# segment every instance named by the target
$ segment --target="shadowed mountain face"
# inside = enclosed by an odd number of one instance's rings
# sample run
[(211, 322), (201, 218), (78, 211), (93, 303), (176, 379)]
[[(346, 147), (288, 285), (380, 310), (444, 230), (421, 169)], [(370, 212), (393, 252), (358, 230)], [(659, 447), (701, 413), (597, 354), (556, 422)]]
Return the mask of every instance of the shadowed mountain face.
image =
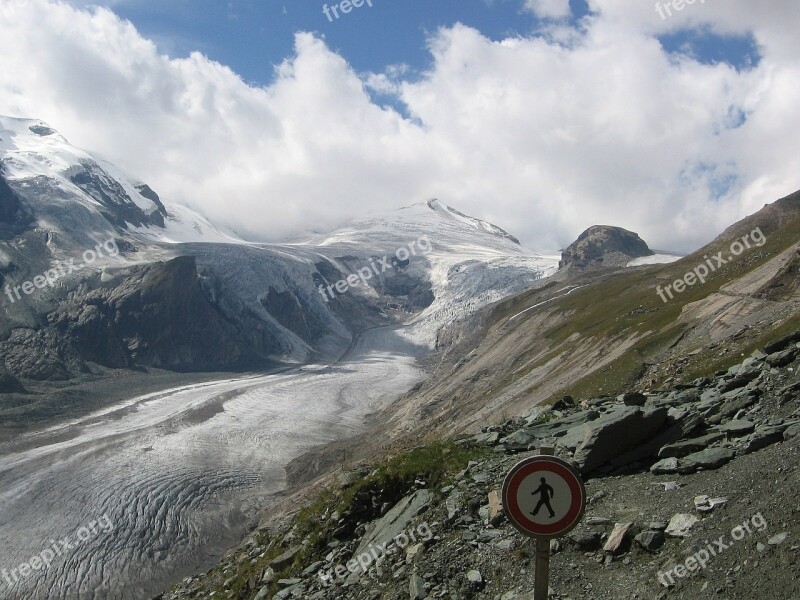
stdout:
[[(3, 171), (2, 164), (0, 164), (0, 240), (9, 238), (24, 231), (26, 227), (30, 224), (31, 218), (30, 212), (25, 209), (17, 195), (8, 184), (3, 175)], [(0, 285), (2, 282), (2, 275), (0, 275)]]
[(7, 340), (0, 342), (0, 349), (9, 369), (22, 377), (33, 379), (65, 379), (89, 371), (87, 361), (111, 368), (126, 368), (141, 366), (169, 369), (177, 371), (198, 370), (243, 369), (266, 363), (265, 353), (278, 348), (265, 343), (263, 355), (242, 342), (235, 325), (227, 321), (202, 292), (193, 257), (180, 257), (165, 263), (157, 263), (130, 268), (128, 274), (114, 285), (96, 283), (96, 290), (85, 286), (73, 293), (50, 314), (44, 327), (15, 329)]
[(165, 209), (159, 198), (148, 186), (144, 185), (138, 190), (141, 196), (148, 199), (156, 205), (157, 209), (148, 214), (137, 205), (120, 184), (97, 164), (86, 162), (81, 165), (81, 170), (70, 176), (70, 181), (103, 206), (102, 214), (109, 222), (122, 229), (126, 228), (128, 224), (138, 227), (149, 225), (164, 227), (164, 218), (167, 214)]
[(617, 227), (597, 225), (591, 227), (582, 233), (575, 242), (563, 251), (559, 267), (580, 270), (599, 267), (624, 267), (632, 259), (649, 256), (654, 254), (647, 245), (636, 233)]

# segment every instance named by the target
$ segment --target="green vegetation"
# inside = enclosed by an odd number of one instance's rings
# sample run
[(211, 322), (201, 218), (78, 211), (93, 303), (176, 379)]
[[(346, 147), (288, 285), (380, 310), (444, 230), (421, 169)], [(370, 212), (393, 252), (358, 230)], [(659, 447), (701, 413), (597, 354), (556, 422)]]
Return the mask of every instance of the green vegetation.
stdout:
[[(389, 457), (373, 466), (372, 471), (343, 490), (336, 487), (328, 487), (310, 504), (300, 509), (294, 519), (292, 534), (296, 543), (305, 543), (304, 548), (295, 557), (292, 563), (274, 574), (276, 580), (298, 575), (303, 566), (320, 559), (328, 550), (327, 544), (343, 532), (347, 535), (360, 523), (380, 517), (380, 508), (372, 499), (379, 498), (381, 503), (394, 504), (407, 495), (417, 481), (424, 481), (427, 488), (437, 490), (451, 481), (454, 475), (465, 468), (471, 460), (477, 460), (491, 452), (489, 449), (457, 444), (452, 441), (445, 441), (408, 450)], [(234, 573), (210, 572), (220, 583), (215, 590), (220, 594), (229, 589), (233, 598), (248, 598), (262, 573), (266, 570), (270, 562), (287, 550), (282, 537), (272, 537), (265, 530), (257, 533), (257, 548), (267, 548), (255, 557), (249, 555), (254, 547), (240, 550), (235, 561), (238, 571)], [(330, 517), (335, 513), (344, 519), (344, 524)], [(271, 594), (278, 591), (277, 585), (273, 583), (270, 590)]]
[[(552, 301), (519, 317), (515, 327), (524, 328), (526, 323), (535, 319), (541, 323), (543, 313), (552, 324), (529, 341), (526, 348), (516, 356), (508, 375), (497, 382), (488, 394), (494, 395), (528, 372), (541, 368), (557, 357), (585, 344), (636, 339), (635, 343), (616, 359), (553, 394), (546, 402), (552, 402), (566, 394), (579, 398), (617, 394), (630, 389), (638, 382), (649, 364), (654, 362), (684, 334), (688, 325), (679, 320), (685, 307), (718, 292), (726, 285), (752, 272), (797, 243), (800, 223), (796, 210), (773, 206), (766, 212), (742, 222), (706, 247), (672, 264), (625, 270), (595, 281), (591, 274), (585, 276), (585, 286), (563, 297), (557, 297), (560, 292), (552, 284), (499, 304), (495, 309), (492, 320), (499, 324), (530, 306), (554, 296)], [(682, 380), (687, 381), (733, 365), (756, 349), (796, 328), (792, 318), (786, 323), (759, 335), (757, 339), (729, 340), (730, 350), (724, 354), (703, 351), (691, 356), (680, 374)], [(706, 282), (691, 286), (665, 304), (656, 293), (656, 285), (667, 286), (704, 262), (704, 257), (721, 251), (728, 258), (730, 244), (753, 230), (759, 225), (766, 236), (765, 246), (751, 248), (710, 274)], [(528, 389), (526, 393), (535, 393), (536, 385)]]

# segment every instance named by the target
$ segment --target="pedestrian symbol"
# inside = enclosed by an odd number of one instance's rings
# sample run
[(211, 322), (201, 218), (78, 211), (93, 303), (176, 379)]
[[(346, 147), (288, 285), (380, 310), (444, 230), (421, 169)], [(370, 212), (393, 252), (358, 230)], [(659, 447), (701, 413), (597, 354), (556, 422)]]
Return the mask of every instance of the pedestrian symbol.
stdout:
[(543, 505), (548, 509), (551, 518), (555, 517), (555, 514), (551, 506), (550, 501), (553, 498), (554, 492), (553, 488), (547, 484), (545, 477), (541, 477), (541, 484), (537, 490), (533, 492), (533, 495), (539, 495), (541, 499), (539, 501), (531, 515), (536, 516)]

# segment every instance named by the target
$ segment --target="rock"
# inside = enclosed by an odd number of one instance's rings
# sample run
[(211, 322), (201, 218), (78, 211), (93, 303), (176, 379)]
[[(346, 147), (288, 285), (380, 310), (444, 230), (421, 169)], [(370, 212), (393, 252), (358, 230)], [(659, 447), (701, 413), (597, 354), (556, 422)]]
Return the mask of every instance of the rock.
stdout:
[(631, 448), (656, 434), (666, 420), (668, 410), (662, 407), (646, 410), (636, 407), (625, 406), (613, 410), (587, 425), (588, 430), (585, 440), (576, 451), (574, 460), (580, 470), (584, 474), (590, 473)]
[(761, 373), (760, 369), (747, 369), (739, 372), (735, 377), (719, 386), (719, 390), (723, 393), (743, 387), (758, 377)]
[(484, 543), (488, 543), (502, 537), (503, 533), (502, 531), (495, 529), (486, 529), (488, 530), (481, 531), (477, 538), (479, 542)]
[(489, 432), (477, 434), (473, 438), (474, 443), (478, 445), (487, 446), (492, 446), (497, 445), (499, 440), (500, 436), (499, 432), (493, 431), (494, 432)]
[(300, 584), (297, 584), (286, 588), (280, 591), (273, 596), (273, 600), (283, 600), (291, 597), (294, 595), (294, 591), (300, 587)]
[(559, 269), (582, 270), (604, 267), (625, 267), (631, 259), (654, 255), (645, 242), (635, 233), (618, 227), (595, 225), (586, 230), (569, 246), (563, 251), (559, 265)]
[(667, 536), (674, 537), (686, 537), (693, 526), (700, 521), (699, 517), (692, 514), (678, 513), (671, 518), (665, 532)]
[(303, 549), (303, 545), (296, 545), (291, 548), (268, 563), (276, 571), (280, 571), (292, 563), (297, 554)]
[(719, 468), (732, 460), (736, 454), (732, 449), (726, 448), (707, 448), (709, 449), (694, 453), (684, 458), (681, 462), (679, 472), (683, 474), (692, 473), (699, 469), (708, 470), (713, 470)]
[(753, 434), (746, 439), (742, 452), (748, 454), (767, 447), (773, 444), (784, 440), (784, 428), (780, 427), (771, 427), (763, 426), (757, 428)]
[(779, 400), (779, 405), (783, 406), (785, 404), (792, 400), (792, 399), (797, 400), (800, 395), (800, 382), (796, 382), (796, 383), (788, 385), (783, 388), (778, 392)]
[(634, 537), (635, 541), (640, 547), (649, 552), (653, 552), (660, 548), (665, 543), (665, 534), (661, 531), (645, 531)]
[(407, 565), (412, 563), (422, 555), (424, 548), (424, 544), (420, 543), (407, 546), (405, 549), (406, 561)]
[(800, 341), (800, 330), (797, 331), (769, 344), (764, 347), (764, 352), (769, 355), (779, 352)]
[(342, 472), (337, 474), (337, 479), (340, 489), (345, 489), (355, 484), (362, 476), (355, 472)]
[(695, 410), (668, 409), (667, 422), (668, 427), (663, 431), (611, 461), (613, 465), (622, 466), (653, 457), (657, 455), (663, 446), (680, 440), (690, 435), (705, 424), (703, 419)]
[(572, 396), (567, 395), (562, 398), (554, 403), (552, 407), (553, 410), (564, 410), (575, 406), (575, 402)]
[(301, 577), (307, 577), (316, 573), (322, 566), (324, 564), (323, 561), (316, 561), (304, 569), (301, 573)]
[(466, 573), (466, 578), (473, 586), (478, 587), (483, 586), (483, 579), (480, 572), (477, 570), (471, 570)]
[(267, 600), (267, 599), (269, 595), (269, 588), (264, 586), (254, 598), (253, 600)]
[(670, 481), (666, 482), (658, 482), (653, 485), (663, 485), (665, 493), (666, 492), (682, 488), (684, 484), (674, 481)]
[(509, 538), (505, 538), (496, 542), (494, 546), (500, 550), (506, 551), (510, 551), (514, 549), (515, 543), (513, 539)]
[(549, 438), (553, 437), (558, 438), (565, 436), (571, 430), (596, 420), (600, 417), (600, 413), (596, 410), (584, 410), (571, 415), (552, 420), (545, 423), (536, 424), (527, 430), (537, 438)]
[(800, 423), (796, 423), (791, 425), (784, 431), (783, 436), (785, 441), (792, 439), (800, 435)]
[(776, 368), (787, 366), (793, 362), (797, 354), (797, 350), (794, 348), (789, 348), (789, 349), (771, 354), (765, 359), (766, 363), (770, 365), (771, 367)]
[(593, 504), (601, 500), (607, 496), (606, 492), (602, 490), (599, 490), (590, 497), (588, 501), (589, 504)]
[(281, 579), (277, 581), (277, 585), (278, 585), (282, 588), (286, 588), (290, 587), (295, 586), (302, 582), (302, 580), (298, 578), (284, 578), (286, 579)]
[(658, 404), (662, 403), (674, 407), (680, 407), (684, 405), (697, 403), (700, 399), (701, 395), (701, 391), (695, 387), (690, 387), (685, 389), (681, 389), (676, 386), (676, 389), (669, 394), (665, 399), (657, 401)]
[(786, 541), (789, 536), (789, 532), (783, 532), (772, 537), (767, 541), (768, 545), (773, 546), (779, 545)]
[(716, 424), (734, 416), (741, 410), (749, 408), (757, 402), (759, 395), (755, 391), (749, 390), (743, 390), (738, 395), (722, 404), (718, 413), (707, 418), (708, 423)]
[(472, 475), (472, 481), (477, 484), (481, 485), (485, 485), (488, 481), (488, 475), (485, 473), (477, 473)]
[(733, 420), (718, 427), (717, 430), (728, 435), (730, 437), (740, 437), (752, 433), (755, 429), (755, 424), (746, 420)]
[(539, 420), (542, 416), (550, 410), (550, 407), (538, 405), (532, 408), (521, 417), (525, 421), (526, 425), (530, 425), (534, 423)]
[(488, 494), (488, 521), (492, 526), (497, 527), (502, 522), (504, 515), (502, 501), (502, 490), (494, 490)]
[(445, 501), (445, 504), (447, 512), (447, 519), (448, 523), (452, 523), (456, 518), (460, 512), (461, 498), (460, 494), (454, 493), (449, 495)]
[(507, 452), (522, 452), (527, 450), (535, 443), (536, 437), (528, 430), (519, 430), (501, 439), (500, 442), (504, 447)]
[(641, 393), (637, 392), (629, 392), (623, 394), (618, 397), (618, 400), (627, 406), (643, 407), (647, 400), (647, 396)]
[(704, 513), (713, 511), (716, 507), (721, 506), (727, 503), (728, 499), (723, 497), (715, 498), (711, 498), (706, 495), (699, 495), (694, 498), (694, 503), (695, 507), (699, 512)]
[(411, 520), (429, 506), (432, 498), (431, 492), (427, 490), (419, 490), (413, 494), (401, 500), (384, 516), (370, 524), (357, 549), (354, 554), (357, 556), (365, 553), (370, 545), (377, 547), (384, 547), (383, 544), (388, 544), (397, 536), (407, 530)]
[(275, 572), (273, 568), (267, 567), (262, 573), (260, 579), (261, 583), (265, 585), (269, 585), (271, 583), (275, 580)]
[(679, 468), (679, 459), (672, 457), (674, 458), (666, 458), (659, 461), (652, 466), (650, 470), (653, 475), (663, 475), (677, 473)]
[(665, 446), (660, 449), (658, 453), (658, 458), (667, 458), (672, 457), (681, 458), (702, 450), (721, 440), (725, 437), (722, 433), (716, 432), (700, 437), (676, 442)]
[(576, 532), (571, 535), (569, 539), (582, 551), (594, 551), (600, 548), (602, 539), (600, 532), (583, 531), (581, 532)]
[(423, 579), (415, 573), (411, 576), (409, 584), (409, 596), (411, 600), (422, 600), (427, 597), (427, 593), (425, 589)]
[(627, 540), (628, 533), (634, 523), (627, 522), (625, 523), (616, 523), (603, 548), (604, 552), (615, 554), (622, 552), (624, 550)]

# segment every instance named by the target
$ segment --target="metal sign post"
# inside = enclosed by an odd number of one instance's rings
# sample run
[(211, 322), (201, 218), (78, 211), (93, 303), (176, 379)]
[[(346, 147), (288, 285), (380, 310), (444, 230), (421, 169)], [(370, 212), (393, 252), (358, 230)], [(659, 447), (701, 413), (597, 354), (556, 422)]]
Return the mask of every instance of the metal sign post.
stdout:
[(564, 536), (576, 526), (583, 516), (586, 504), (586, 491), (579, 472), (567, 462), (554, 456), (554, 449), (550, 447), (540, 447), (539, 455), (521, 461), (510, 470), (503, 483), (502, 498), (503, 506), (510, 523), (523, 534), (536, 540), (534, 600), (547, 600), (549, 593), (550, 540)]

